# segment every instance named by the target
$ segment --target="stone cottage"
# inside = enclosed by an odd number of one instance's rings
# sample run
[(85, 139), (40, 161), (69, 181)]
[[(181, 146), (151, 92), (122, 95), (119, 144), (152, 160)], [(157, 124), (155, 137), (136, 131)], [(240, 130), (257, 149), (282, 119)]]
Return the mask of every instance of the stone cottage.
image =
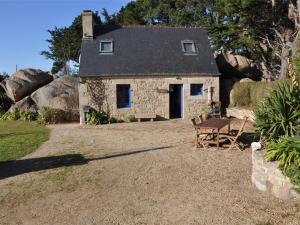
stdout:
[(87, 10), (82, 13), (83, 33), (79, 73), (80, 80), (79, 87), (79, 101), (81, 124), (85, 123), (90, 108), (106, 111), (111, 115), (120, 119), (124, 119), (131, 115), (155, 115), (157, 119), (183, 118), (187, 119), (200, 114), (207, 106), (208, 101), (219, 101), (219, 74), (216, 63), (209, 45), (207, 31), (203, 28), (144, 26), (100, 26), (92, 11)]

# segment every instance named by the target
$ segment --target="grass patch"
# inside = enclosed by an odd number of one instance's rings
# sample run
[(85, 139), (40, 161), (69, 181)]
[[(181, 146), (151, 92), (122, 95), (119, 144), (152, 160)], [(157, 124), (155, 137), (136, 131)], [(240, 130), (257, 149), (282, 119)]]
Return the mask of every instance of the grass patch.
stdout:
[(75, 191), (79, 185), (78, 180), (71, 176), (73, 171), (71, 167), (61, 167), (63, 168), (52, 169), (54, 170), (40, 172), (31, 177), (31, 179), (21, 180), (17, 180), (11, 181), (3, 186), (0, 195), (0, 205), (10, 208), (12, 207), (16, 207), (21, 204), (25, 204), (33, 199), (43, 199), (54, 193), (60, 192), (69, 193)]
[(49, 131), (45, 126), (35, 123), (28, 122), (22, 121), (0, 121), (0, 162), (2, 161), (15, 160), (24, 156), (32, 152), (40, 146), (40, 144), (47, 140), (49, 136)]
[(255, 225), (274, 225), (272, 223), (268, 221), (269, 222), (260, 222)]

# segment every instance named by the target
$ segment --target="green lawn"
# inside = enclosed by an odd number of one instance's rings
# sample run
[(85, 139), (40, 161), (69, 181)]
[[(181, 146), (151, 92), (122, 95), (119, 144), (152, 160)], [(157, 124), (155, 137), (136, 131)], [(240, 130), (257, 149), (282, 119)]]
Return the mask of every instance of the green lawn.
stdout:
[(49, 134), (47, 127), (34, 123), (18, 121), (0, 121), (0, 161), (14, 160), (22, 157), (32, 152), (39, 147), (42, 142), (48, 140)]

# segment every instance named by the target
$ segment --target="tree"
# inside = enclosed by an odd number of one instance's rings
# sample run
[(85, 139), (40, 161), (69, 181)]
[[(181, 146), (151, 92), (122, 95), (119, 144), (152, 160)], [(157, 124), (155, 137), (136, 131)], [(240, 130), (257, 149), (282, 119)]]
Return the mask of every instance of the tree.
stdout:
[(217, 0), (215, 8), (215, 22), (211, 25), (210, 34), (212, 39), (212, 43), (215, 50), (230, 51), (235, 53), (244, 55), (254, 60), (266, 76), (271, 76), (283, 78), (287, 76), (287, 60), (292, 54), (291, 46), (296, 37), (297, 29), (295, 21), (290, 15), (290, 7), (295, 5), (295, 1), (286, 0), (280, 1), (269, 1), (265, 0), (261, 1), (253, 0)]
[(180, 25), (206, 25), (210, 23), (212, 14), (211, 15), (212, 10), (211, 9), (214, 4), (214, 0), (137, 0), (137, 1), (128, 3), (125, 7), (122, 7), (120, 11), (115, 15), (117, 24), (125, 25), (132, 24), (157, 24)]
[[(110, 15), (106, 9), (101, 10), (104, 18), (103, 25), (110, 25), (114, 24), (123, 25), (127, 25), (164, 24), (174, 26), (208, 26), (211, 44), (215, 51), (221, 51), (230, 52), (243, 55), (251, 59), (255, 62), (266, 78), (275, 78), (279, 77), (283, 78), (287, 75), (288, 63), (289, 57), (295, 54), (297, 48), (299, 23), (299, 12), (300, 0), (187, 0), (136, 0), (129, 3), (115, 14)], [(48, 31), (52, 38), (48, 40), (49, 44), (49, 51), (43, 51), (42, 55), (54, 61), (52, 71), (54, 73), (63, 69), (66, 74), (68, 71), (68, 61), (73, 61), (78, 62), (82, 33), (81, 16), (77, 16), (70, 27), (60, 28), (56, 28)], [(100, 18), (96, 15), (97, 19), (101, 24)]]
[(69, 27), (59, 28), (56, 27), (52, 30), (47, 30), (51, 38), (46, 41), (49, 43), (49, 51), (42, 51), (41, 54), (47, 58), (53, 60), (53, 64), (51, 72), (54, 74), (60, 72), (58, 71), (63, 71), (64, 74), (69, 74), (70, 70), (68, 64), (70, 61), (79, 62), (80, 49), (81, 45), (82, 37), (82, 21), (81, 16), (77, 16)]

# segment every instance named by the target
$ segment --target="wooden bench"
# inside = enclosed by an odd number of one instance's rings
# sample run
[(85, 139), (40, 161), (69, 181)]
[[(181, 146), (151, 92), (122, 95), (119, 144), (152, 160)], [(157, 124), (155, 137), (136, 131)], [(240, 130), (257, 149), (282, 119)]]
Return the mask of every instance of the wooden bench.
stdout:
[(154, 113), (137, 113), (139, 114), (135, 114), (135, 118), (139, 121), (137, 122), (141, 122), (142, 119), (150, 119), (151, 122), (153, 122), (156, 117), (156, 114)]

